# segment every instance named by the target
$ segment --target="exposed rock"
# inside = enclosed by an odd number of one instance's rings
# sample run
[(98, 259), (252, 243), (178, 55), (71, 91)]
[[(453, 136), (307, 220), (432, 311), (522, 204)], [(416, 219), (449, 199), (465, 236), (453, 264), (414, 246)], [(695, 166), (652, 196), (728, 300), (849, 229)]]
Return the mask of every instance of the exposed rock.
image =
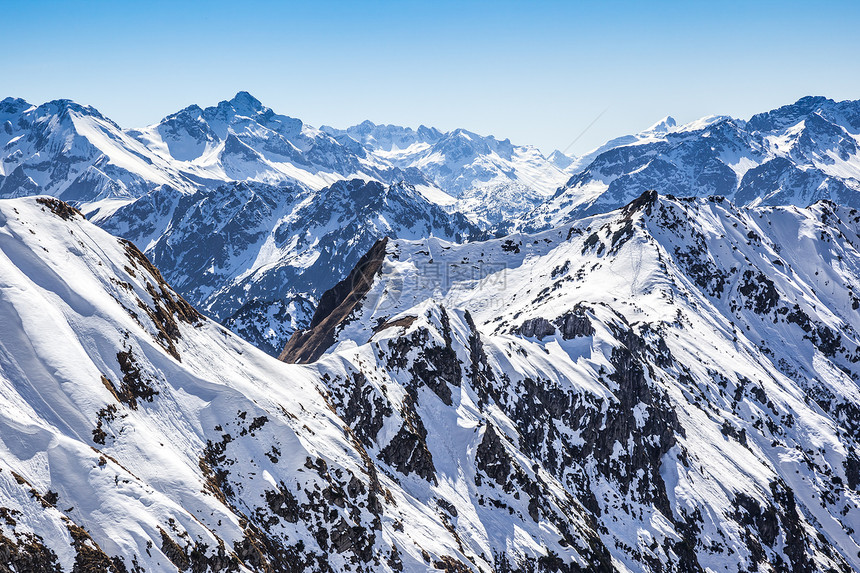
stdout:
[(559, 317), (554, 321), (561, 331), (562, 337), (566, 340), (584, 336), (592, 336), (594, 333), (594, 329), (589, 318), (586, 314), (586, 308), (578, 304), (573, 310)]
[(137, 304), (139, 308), (144, 311), (156, 327), (155, 340), (160, 344), (176, 359), (181, 360), (176, 345), (181, 335), (176, 319), (195, 326), (202, 319), (201, 315), (165, 282), (160, 272), (132, 242), (120, 238), (120, 243), (124, 246), (128, 259), (131, 265), (130, 274), (134, 274), (134, 269), (142, 269), (155, 280), (155, 285), (147, 281), (146, 286), (147, 291), (153, 301), (154, 308), (138, 298)]
[(490, 478), (494, 480), (499, 484), (503, 486), (507, 483), (508, 477), (511, 471), (511, 459), (492, 424), (488, 424), (485, 431), (482, 439), (476, 451), (476, 466)]
[(295, 332), (279, 356), (280, 360), (290, 363), (308, 363), (316, 360), (333, 344), (336, 330), (361, 303), (362, 299), (369, 290), (377, 274), (381, 270), (388, 239), (384, 238), (376, 242), (372, 248), (362, 257), (347, 277), (332, 288), (325, 292), (321, 298), (308, 329)]
[(35, 200), (40, 204), (45, 206), (52, 212), (65, 220), (71, 220), (76, 216), (85, 219), (85, 216), (76, 208), (61, 200), (51, 197), (39, 197)]
[(407, 395), (401, 412), (403, 423), (399, 431), (381, 451), (378, 458), (407, 476), (413, 472), (433, 484), (437, 483), (432, 455), (429, 450), (426, 443), (427, 431), (420, 416), (415, 411), (412, 397)]
[[(30, 533), (20, 533), (11, 538), (6, 536), (0, 530), (0, 572), (5, 573), (61, 573), (62, 569), (53, 550), (45, 546), (44, 541), (40, 536)], [(0, 508), (8, 512), (8, 508)]]
[(527, 320), (517, 329), (514, 332), (526, 337), (535, 337), (542, 340), (544, 337), (553, 335), (556, 331), (554, 326), (547, 320), (543, 318), (533, 318)]

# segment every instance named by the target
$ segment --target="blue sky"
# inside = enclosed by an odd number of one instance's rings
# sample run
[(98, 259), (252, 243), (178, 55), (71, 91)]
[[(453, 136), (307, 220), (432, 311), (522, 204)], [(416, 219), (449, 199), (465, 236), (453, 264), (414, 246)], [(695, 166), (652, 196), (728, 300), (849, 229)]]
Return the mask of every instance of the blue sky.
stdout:
[(569, 150), (580, 154), (614, 136), (639, 131), (668, 114), (683, 122), (714, 113), (744, 117), (812, 94), (838, 99), (860, 99), (860, 1), (777, 2), (621, 1), (587, 2), (377, 2), (369, 4), (335, 1), (296, 3), (250, 0), (227, 2), (88, 2), (31, 0), (4, 4), (2, 11), (0, 97), (15, 95), (36, 103), (62, 97), (93, 105), (124, 127), (145, 126), (189, 104), (211, 105), (244, 89), (280, 113), (298, 117), (311, 124), (344, 127), (367, 119), (416, 127), (422, 123), (445, 129), (459, 127), (535, 145), (547, 152), (565, 148), (602, 112), (606, 111)]

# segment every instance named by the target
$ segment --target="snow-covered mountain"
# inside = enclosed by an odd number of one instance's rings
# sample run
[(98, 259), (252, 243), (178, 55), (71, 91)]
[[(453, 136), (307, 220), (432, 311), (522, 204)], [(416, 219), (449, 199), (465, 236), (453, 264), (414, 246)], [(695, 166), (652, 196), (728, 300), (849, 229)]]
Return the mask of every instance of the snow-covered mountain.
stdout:
[[(380, 431), (392, 438), (385, 456), (367, 448), (369, 433), (355, 434), (337, 413), (327, 383), (347, 377), (361, 379), (360, 365), (338, 360), (312, 366), (287, 365), (269, 357), (195, 311), (165, 281), (138, 249), (85, 221), (77, 211), (54, 198), (0, 200), (0, 456), (0, 565), (7, 571), (213, 572), (380, 571), (398, 572), (491, 570), (500, 561), (527, 566), (573, 556), (589, 570), (609, 563), (584, 510), (545, 474), (539, 515), (553, 515), (552, 520), (511, 513), (508, 507), (477, 503), (479, 492), (470, 482), (473, 463), (449, 474), (420, 475), (406, 469), (419, 419), (382, 410), (359, 413), (370, 417), (395, 415), (410, 438), (400, 439), (392, 418)], [(487, 485), (479, 489), (490, 496), (495, 488)], [(436, 463), (442, 468), (442, 452), (436, 452)]]
[[(413, 168), (418, 170), (440, 189), (460, 200), (456, 204), (458, 210), (488, 224), (496, 225), (529, 206), (534, 207), (556, 191), (569, 178), (569, 174), (557, 164), (560, 158), (550, 162), (536, 147), (513, 145), (508, 138), (500, 141), (491, 136), (485, 137), (463, 129), (444, 132), (421, 125), (417, 130), (391, 125), (376, 125), (368, 120), (358, 125), (342, 130), (326, 127), (321, 128), (343, 142), (349, 138), (361, 145), (381, 161), (404, 169)], [(497, 208), (486, 210), (488, 199), (496, 203)]]
[[(310, 329), (293, 336), (281, 358), (347, 368), (327, 378), (333, 406), (370, 453), (414, 477), (411, 482), (473, 500), (471, 508), (451, 512), (457, 527), (472, 518), (472, 509), (507, 508), (511, 516), (559, 528), (563, 549), (552, 548), (539, 570), (578, 570), (571, 549), (581, 546), (564, 531), (565, 523), (580, 527), (580, 511), (593, 534), (593, 569), (627, 571), (856, 571), (860, 566), (860, 408), (860, 211), (822, 201), (805, 210), (793, 207), (739, 208), (722, 199), (675, 200), (649, 192), (619, 211), (583, 219), (544, 232), (459, 245), (435, 239), (377, 244), (350, 277), (324, 296)], [(476, 537), (459, 534), (466, 546)], [(497, 559), (494, 570), (509, 570)]]
[(171, 162), (162, 159), (92, 107), (80, 105), (68, 100), (56, 100), (36, 107), (20, 99), (6, 98), (0, 102), (0, 197), (14, 197), (37, 194), (50, 194), (75, 203), (93, 203), (108, 199), (128, 200), (160, 187), (169, 186), (178, 192), (192, 190), (193, 186)]
[(132, 130), (128, 132), (161, 157), (202, 181), (252, 181), (272, 184), (298, 183), (316, 190), (326, 187), (339, 180), (356, 178), (371, 179), (392, 183), (403, 181), (422, 185), (426, 180), (416, 171), (395, 168), (368, 155), (363, 147), (350, 142), (343, 144), (324, 132), (305, 124), (299, 119), (277, 114), (247, 92), (239, 92), (234, 98), (204, 109), (193, 105), (167, 117), (157, 124), (141, 130)]
[[(9, 97), (0, 103), (0, 198), (45, 193), (71, 201), (86, 212), (107, 211), (153, 190), (168, 187), (179, 195), (238, 181), (321, 189), (341, 180), (360, 179), (388, 184), (409, 183), (430, 201), (462, 212), (486, 227), (496, 225), (507, 217), (529, 211), (569, 179), (569, 174), (533, 147), (516, 145), (460, 129), (446, 133), (423, 126), (416, 130), (367, 122), (343, 131), (325, 126), (319, 130), (293, 117), (278, 114), (244, 91), (211, 107), (189, 106), (146, 128), (124, 130), (93, 108), (62, 99), (37, 106)], [(493, 197), (499, 208), (487, 211), (475, 197)]]
[(805, 97), (793, 104), (754, 116), (747, 121), (721, 116), (708, 117), (682, 126), (667, 118), (639, 135), (619, 138), (580, 158), (574, 167), (578, 171), (554, 197), (524, 217), (522, 228), (537, 229), (550, 227), (572, 217), (607, 211), (622, 206), (649, 189), (679, 196), (725, 196), (740, 205), (787, 205), (806, 206), (820, 199), (830, 199), (844, 205), (860, 206), (860, 101), (837, 102), (821, 97)]
[(54, 198), (0, 201), (0, 316), (5, 329), (0, 341), (0, 550), (14, 570), (209, 571), (805, 571), (849, 571), (860, 569), (860, 425), (860, 211), (822, 201), (811, 207), (739, 208), (722, 199), (671, 200), (650, 191), (620, 210), (579, 220), (541, 233), (457, 245), (438, 238), (377, 241), (342, 282), (321, 297), (309, 329), (293, 335), (279, 363), (194, 311), (130, 242), (115, 239)]
[(138, 244), (164, 273), (170, 283), (193, 304), (270, 354), (277, 355), (295, 328), (307, 326), (319, 296), (347, 274), (365, 252), (381, 237), (416, 239), (431, 236), (459, 242), (484, 236), (481, 230), (460, 214), (447, 212), (406, 183), (388, 185), (356, 179), (337, 183), (316, 192), (297, 186), (279, 186), (248, 182), (227, 184), (185, 195), (159, 189), (94, 221), (103, 228)]
[(549, 155), (547, 159), (562, 171), (567, 172), (577, 163), (577, 157), (566, 154), (559, 150), (555, 150)]
[[(307, 326), (320, 293), (344, 277), (362, 254), (380, 237), (467, 239), (482, 236), (478, 227), (498, 231), (547, 229), (583, 215), (616, 209), (650, 188), (677, 195), (724, 195), (741, 204), (806, 204), (826, 196), (846, 205), (856, 205), (860, 166), (856, 146), (860, 125), (858, 102), (838, 102), (815, 97), (742, 121), (718, 115), (680, 126), (669, 116), (639, 134), (617, 138), (578, 159), (555, 153), (547, 160), (535, 149), (460, 130), (446, 133), (430, 127), (414, 129), (366, 122), (342, 131), (327, 127), (317, 129), (271, 110), (243, 91), (233, 98), (206, 109), (193, 105), (146, 129), (124, 131), (94, 109), (62, 100), (37, 107), (11, 98), (0, 103), (2, 156), (0, 197), (47, 193), (68, 199), (110, 232), (130, 239), (162, 268), (170, 281), (191, 302), (271, 354), (277, 354), (294, 329)], [(547, 196), (573, 172), (570, 182), (547, 200)]]

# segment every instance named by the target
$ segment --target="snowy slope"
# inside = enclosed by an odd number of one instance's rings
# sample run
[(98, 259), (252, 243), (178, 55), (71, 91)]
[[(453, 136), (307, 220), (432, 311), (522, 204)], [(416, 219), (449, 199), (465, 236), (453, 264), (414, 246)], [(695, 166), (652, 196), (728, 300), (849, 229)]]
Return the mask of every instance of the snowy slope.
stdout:
[[(459, 245), (435, 239), (390, 242), (369, 289), (345, 316), (314, 316), (315, 328), (291, 340), (283, 358), (304, 361), (306, 351), (332, 331), (335, 342), (319, 365), (360, 370), (360, 377), (335, 371), (329, 383), (336, 409), (372, 454), (450, 489), (479, 487), (481, 507), (500, 507), (554, 523), (553, 511), (543, 505), (542, 485), (556, 483), (594, 518), (598, 535), (614, 566), (623, 571), (848, 571), (860, 569), (860, 455), (857, 444), (860, 396), (860, 211), (821, 201), (807, 210), (793, 207), (738, 208), (724, 200), (673, 200), (651, 192), (618, 211), (581, 220), (546, 232)], [(411, 443), (423, 453), (404, 457), (391, 450), (391, 444)], [(412, 433), (395, 429), (409, 419)], [(448, 476), (465, 473), (467, 484)]]
[(708, 117), (679, 127), (670, 117), (641, 134), (614, 140), (579, 159), (574, 167), (577, 171), (567, 184), (551, 199), (524, 217), (521, 229), (545, 229), (582, 215), (603, 212), (620, 207), (649, 189), (678, 196), (725, 196), (740, 205), (794, 205), (804, 207), (820, 199), (830, 199), (845, 205), (860, 207), (860, 101), (837, 102), (821, 97), (805, 97), (792, 104), (754, 116), (747, 121), (721, 116)]
[[(287, 365), (270, 358), (192, 309), (165, 283), (156, 269), (131, 245), (96, 228), (68, 206), (49, 198), (0, 201), (0, 428), (0, 554), (10, 571), (274, 571), (488, 571), (504, 560), (519, 571), (554, 570), (558, 561), (579, 563), (584, 570), (607, 570), (608, 560), (585, 509), (567, 496), (560, 484), (542, 470), (540, 518), (479, 501), (494, 494), (494, 485), (473, 486), (475, 449), (484, 432), (474, 421), (456, 431), (470, 442), (456, 442), (460, 458), (447, 460), (436, 450), (437, 477), (429, 481), (407, 470), (398, 460), (410, 454), (411, 439), (380, 456), (334, 412), (336, 396), (328, 388), (334, 377), (359, 377), (360, 365), (334, 361), (310, 366)], [(406, 408), (401, 433), (421, 432)], [(397, 435), (398, 413), (380, 431)]]

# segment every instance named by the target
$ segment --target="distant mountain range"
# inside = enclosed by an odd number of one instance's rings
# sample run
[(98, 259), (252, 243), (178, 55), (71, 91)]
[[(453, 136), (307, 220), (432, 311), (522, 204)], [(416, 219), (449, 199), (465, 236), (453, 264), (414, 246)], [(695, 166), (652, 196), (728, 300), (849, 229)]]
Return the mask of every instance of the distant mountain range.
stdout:
[(718, 115), (677, 127), (671, 117), (639, 135), (614, 140), (581, 159), (574, 168), (577, 172), (552, 198), (521, 218), (523, 228), (536, 229), (555, 225), (572, 216), (603, 212), (622, 206), (649, 189), (679, 196), (724, 196), (739, 205), (793, 205), (803, 207), (821, 199), (830, 199), (840, 204), (860, 207), (860, 101), (837, 102), (821, 97), (806, 97), (793, 104), (754, 116), (746, 121)]
[(458, 129), (449, 133), (422, 127), (416, 130), (392, 126), (377, 126), (369, 122), (342, 131), (327, 127), (316, 129), (295, 118), (277, 114), (249, 94), (241, 91), (232, 99), (207, 108), (192, 105), (147, 128), (124, 130), (92, 108), (63, 99), (36, 106), (19, 99), (8, 98), (0, 102), (0, 197), (45, 193), (94, 209), (106, 200), (130, 200), (165, 186), (184, 193), (235, 181), (297, 186), (317, 191), (339, 180), (359, 178), (391, 184), (405, 182), (413, 185), (431, 201), (451, 206), (459, 196), (513, 187), (533, 206), (564, 183), (570, 177), (533, 147), (524, 147)]
[(277, 354), (295, 329), (307, 326), (320, 295), (347, 273), (376, 239), (433, 236), (458, 242), (518, 231), (536, 232), (583, 216), (617, 209), (650, 189), (673, 196), (725, 196), (741, 206), (770, 205), (806, 206), (821, 198), (860, 207), (860, 102), (811, 97), (744, 121), (717, 115), (680, 126), (669, 116), (640, 133), (616, 138), (577, 159), (557, 152), (545, 157), (536, 149), (458, 129), (447, 133), (425, 125), (416, 129), (366, 122), (343, 130), (325, 126), (317, 129), (267, 108), (245, 91), (206, 109), (192, 105), (145, 129), (124, 130), (92, 108), (61, 99), (38, 106), (11, 97), (0, 102), (0, 198), (47, 193), (78, 205), (97, 225), (133, 241), (160, 266), (170, 282), (192, 303), (271, 354)]

